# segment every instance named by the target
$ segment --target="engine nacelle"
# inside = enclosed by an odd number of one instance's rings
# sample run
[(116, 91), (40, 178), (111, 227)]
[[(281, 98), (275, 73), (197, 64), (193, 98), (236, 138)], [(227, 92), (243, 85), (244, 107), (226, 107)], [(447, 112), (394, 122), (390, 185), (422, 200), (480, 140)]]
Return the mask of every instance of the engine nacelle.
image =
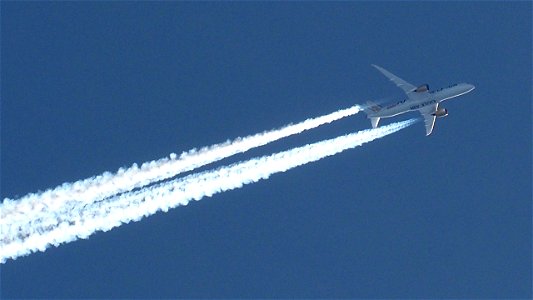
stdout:
[(448, 115), (448, 110), (444, 108), (439, 108), (436, 112), (431, 115), (433, 115), (437, 117), (444, 117)]
[(424, 84), (420, 86), (415, 89), (414, 91), (417, 93), (427, 92), (429, 90), (429, 86), (428, 84)]

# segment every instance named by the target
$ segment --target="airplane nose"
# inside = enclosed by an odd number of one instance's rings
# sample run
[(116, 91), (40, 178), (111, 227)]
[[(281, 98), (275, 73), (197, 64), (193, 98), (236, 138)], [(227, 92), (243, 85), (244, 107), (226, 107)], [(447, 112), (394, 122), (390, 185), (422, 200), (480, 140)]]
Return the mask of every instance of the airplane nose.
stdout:
[(465, 84), (466, 93), (467, 92), (469, 92), (475, 89), (475, 86), (471, 84)]

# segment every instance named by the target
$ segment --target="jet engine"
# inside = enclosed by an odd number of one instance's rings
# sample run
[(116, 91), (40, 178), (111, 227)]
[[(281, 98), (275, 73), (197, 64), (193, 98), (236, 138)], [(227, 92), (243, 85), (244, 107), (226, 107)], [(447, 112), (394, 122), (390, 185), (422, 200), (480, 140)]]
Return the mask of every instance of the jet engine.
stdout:
[(444, 108), (438, 108), (436, 112), (432, 114), (433, 116), (440, 117), (444, 117), (448, 115), (448, 110)]
[(425, 92), (429, 90), (429, 86), (428, 84), (424, 84), (418, 87), (414, 90), (416, 93), (420, 93)]

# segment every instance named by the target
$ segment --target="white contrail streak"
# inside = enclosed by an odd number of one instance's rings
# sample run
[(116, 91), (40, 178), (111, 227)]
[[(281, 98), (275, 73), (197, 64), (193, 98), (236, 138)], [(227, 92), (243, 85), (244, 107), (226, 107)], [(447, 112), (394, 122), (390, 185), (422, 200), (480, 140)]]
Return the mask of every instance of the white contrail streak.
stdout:
[(115, 174), (109, 172), (72, 183), (65, 183), (53, 189), (40, 193), (29, 194), (17, 200), (5, 198), (0, 208), (0, 226), (2, 226), (7, 215), (15, 213), (20, 210), (25, 211), (31, 210), (34, 215), (51, 210), (60, 210), (63, 206), (84, 205), (137, 188), (170, 178), (182, 173), (257, 147), (262, 146), (285, 137), (303, 132), (334, 121), (356, 114), (361, 110), (360, 106), (356, 105), (349, 108), (340, 110), (320, 117), (312, 118), (296, 124), (291, 124), (281, 128), (217, 144), (199, 149), (193, 149), (187, 152), (183, 152), (179, 157), (173, 152), (169, 157), (144, 163), (139, 168), (136, 163), (131, 167), (126, 169), (122, 168)]
[(66, 207), (47, 216), (42, 216), (37, 220), (20, 218), (6, 226), (4, 235), (0, 245), (0, 263), (9, 258), (14, 259), (38, 250), (43, 251), (50, 245), (55, 245), (87, 237), (97, 231), (107, 231), (124, 223), (139, 220), (143, 217), (181, 205), (186, 205), (192, 200), (199, 200), (206, 196), (211, 196), (216, 193), (239, 188), (246, 184), (256, 182), (262, 179), (266, 179), (273, 174), (286, 171), (295, 167), (300, 166), (363, 144), (396, 132), (413, 124), (416, 120), (412, 119), (373, 129), (366, 130), (315, 143), (285, 151), (218, 168), (214, 170), (193, 174), (180, 178), (152, 185), (136, 191), (132, 191), (110, 198), (88, 204), (83, 207), (78, 206)]

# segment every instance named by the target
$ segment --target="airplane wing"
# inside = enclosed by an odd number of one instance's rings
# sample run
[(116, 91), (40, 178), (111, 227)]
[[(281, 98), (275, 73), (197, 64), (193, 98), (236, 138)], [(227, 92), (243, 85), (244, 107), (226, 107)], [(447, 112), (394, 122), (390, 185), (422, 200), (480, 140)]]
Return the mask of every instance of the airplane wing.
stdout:
[(417, 88), (413, 85), (400, 78), (386, 70), (376, 65), (371, 65), (374, 67), (392, 81), (408, 95), (416, 89)]
[(437, 111), (438, 105), (438, 103), (424, 107), (419, 110), (423, 117), (424, 117), (424, 121), (426, 130), (426, 136), (428, 136), (432, 133), (434, 126), (436, 118), (437, 117), (433, 114)]

